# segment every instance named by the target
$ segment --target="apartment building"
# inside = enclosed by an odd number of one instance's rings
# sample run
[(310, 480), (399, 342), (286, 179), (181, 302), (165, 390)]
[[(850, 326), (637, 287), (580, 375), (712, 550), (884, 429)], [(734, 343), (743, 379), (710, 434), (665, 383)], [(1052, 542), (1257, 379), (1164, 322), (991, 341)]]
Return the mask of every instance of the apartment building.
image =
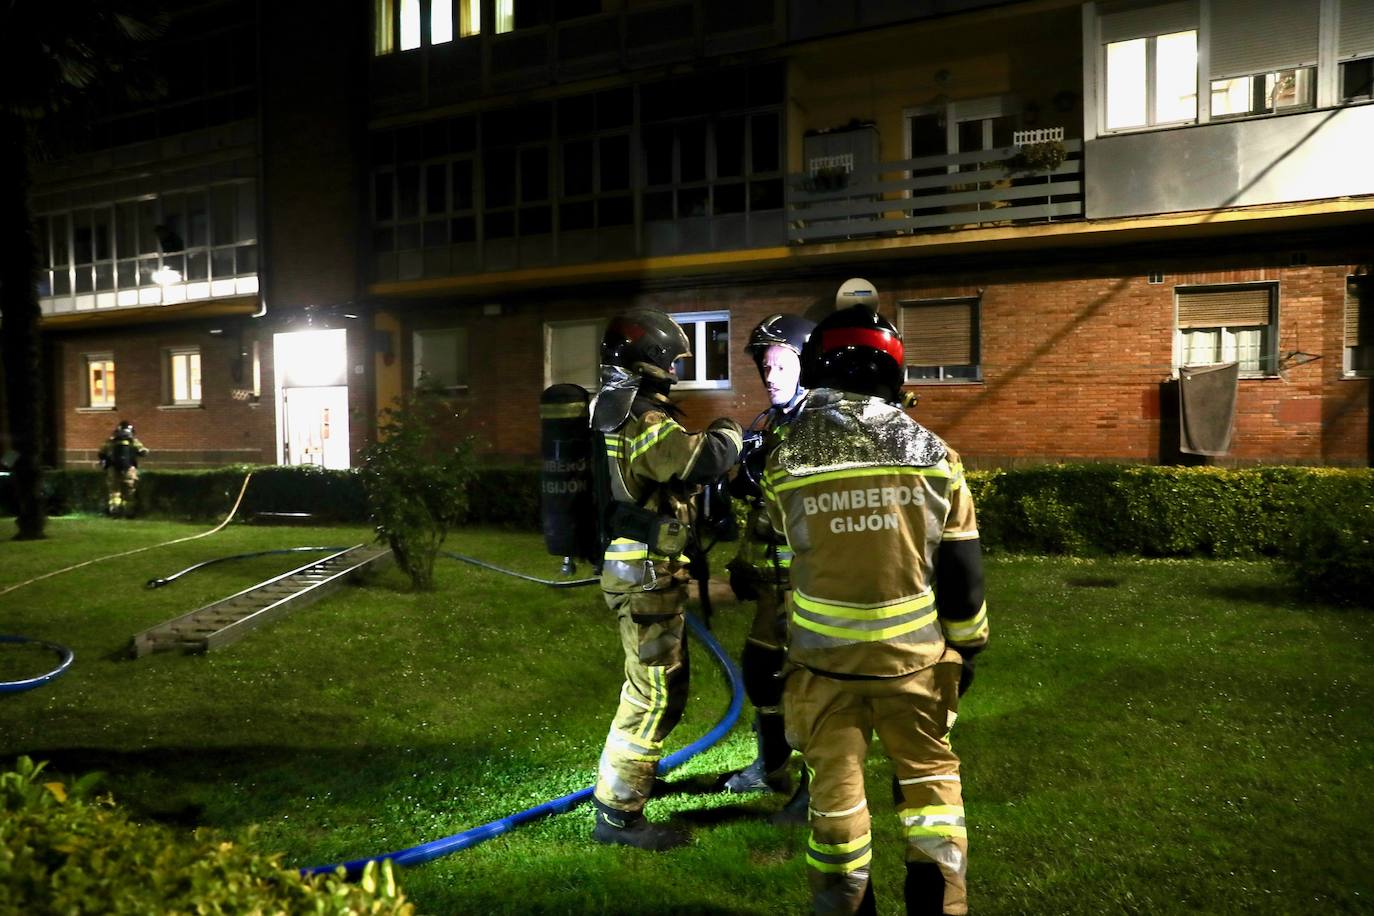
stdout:
[[(45, 241), (44, 329), (53, 368), (55, 460), (83, 461), (118, 417), (129, 416), (168, 463), (277, 462), (347, 466), (375, 429), (377, 412), (419, 383), (441, 391), (492, 459), (526, 459), (538, 453), (537, 395), (555, 381), (595, 386), (596, 344), (608, 316), (639, 304), (674, 314), (695, 342), (678, 387), (690, 424), (727, 412), (747, 423), (765, 402), (743, 343), (756, 321), (777, 310), (823, 316), (846, 278), (865, 277), (907, 340), (907, 382), (921, 397), (913, 413), (981, 466), (1060, 460), (1178, 461), (1180, 369), (1235, 362), (1233, 436), (1221, 463), (1369, 464), (1374, 321), (1369, 291), (1374, 208), (1374, 4), (1352, 0), (1187, 0), (1159, 3), (710, 0), (376, 0), (371, 4), (203, 4), (214, 51), (182, 50), (204, 79), (155, 109), (157, 137), (115, 118), (90, 151), (46, 164), (34, 201)], [(201, 105), (195, 125), (167, 110)]]

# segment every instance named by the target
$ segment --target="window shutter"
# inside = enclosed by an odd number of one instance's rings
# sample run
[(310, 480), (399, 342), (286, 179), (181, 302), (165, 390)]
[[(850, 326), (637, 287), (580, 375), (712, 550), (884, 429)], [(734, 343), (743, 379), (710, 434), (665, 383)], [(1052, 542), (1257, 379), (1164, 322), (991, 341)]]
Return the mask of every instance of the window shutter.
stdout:
[(1357, 0), (1343, 0), (1340, 6), (1340, 15), (1338, 56), (1342, 59), (1364, 56), (1374, 54), (1374, 4)]
[(1369, 276), (1352, 276), (1347, 279), (1345, 307), (1344, 336), (1344, 346), (1351, 347), (1374, 344), (1374, 283)]
[(1211, 36), (1210, 40), (1212, 80), (1256, 74), (1300, 66), (1315, 65), (1317, 56), (1320, 0), (1286, 0), (1274, 3), (1257, 3), (1252, 0), (1212, 0)]
[(1178, 291), (1178, 327), (1184, 329), (1193, 328), (1241, 327), (1267, 326), (1271, 320), (1272, 286), (1216, 290)]
[(947, 366), (970, 365), (975, 362), (973, 351), (973, 326), (974, 314), (972, 301), (904, 306), (901, 313), (901, 326), (906, 364), (914, 366)]
[(1113, 12), (1109, 7), (1100, 18), (1100, 41), (1104, 44), (1112, 42), (1197, 29), (1198, 23), (1197, 2), (1174, 2), (1151, 6), (1120, 9)]

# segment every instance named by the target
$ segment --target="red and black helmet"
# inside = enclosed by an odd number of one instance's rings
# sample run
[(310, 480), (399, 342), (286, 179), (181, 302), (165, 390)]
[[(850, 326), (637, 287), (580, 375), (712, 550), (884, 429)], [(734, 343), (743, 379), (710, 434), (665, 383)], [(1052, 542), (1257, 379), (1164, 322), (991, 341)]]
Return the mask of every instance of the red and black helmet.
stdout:
[(768, 316), (753, 329), (745, 349), (757, 360), (761, 359), (765, 350), (771, 346), (785, 346), (800, 355), (805, 344), (816, 326), (815, 322), (796, 315), (780, 313)]
[(827, 388), (878, 397), (893, 403), (899, 400), (904, 379), (904, 350), (900, 334), (890, 322), (866, 306), (858, 305), (834, 312), (818, 324), (803, 349), (801, 359), (801, 385), (807, 389)]
[(680, 326), (667, 314), (653, 309), (637, 309), (611, 319), (601, 343), (600, 360), (603, 365), (616, 366), (636, 374), (673, 382), (677, 381), (673, 364), (679, 359), (690, 355), (690, 342)]

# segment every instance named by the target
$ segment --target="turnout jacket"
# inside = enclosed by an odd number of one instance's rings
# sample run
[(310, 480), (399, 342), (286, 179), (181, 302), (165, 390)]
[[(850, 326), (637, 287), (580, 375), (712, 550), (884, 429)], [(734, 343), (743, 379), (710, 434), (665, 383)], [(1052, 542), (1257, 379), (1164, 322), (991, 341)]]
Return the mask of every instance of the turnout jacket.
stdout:
[[(623, 425), (604, 435), (614, 500), (631, 503), (691, 525), (694, 509), (692, 498), (702, 485), (720, 477), (737, 461), (742, 444), (738, 426), (731, 421), (713, 423), (705, 432), (689, 434), (672, 415), (673, 407), (661, 396), (637, 396)], [(685, 563), (680, 557), (651, 552), (646, 542), (627, 537), (614, 530), (604, 555), (602, 586), (604, 591), (621, 592), (667, 586), (671, 581), (687, 579)], [(617, 492), (622, 481), (625, 490)]]
[(820, 389), (813, 392), (765, 466), (764, 490), (773, 527), (785, 535), (792, 552), (788, 659), (819, 673), (856, 678), (900, 677), (936, 663), (948, 644), (966, 655), (976, 654), (989, 638), (975, 510), (958, 454), (898, 408), (879, 399)]
[(120, 471), (125, 471), (132, 467), (137, 467), (139, 458), (148, 455), (149, 451), (136, 437), (116, 437), (112, 436), (102, 446), (97, 454), (102, 468), (113, 468)]
[(760, 416), (751, 429), (763, 433), (763, 443), (741, 460), (740, 472), (731, 482), (729, 488), (732, 495), (747, 502), (748, 509), (740, 534), (738, 551), (734, 562), (747, 567), (767, 581), (775, 581), (785, 588), (792, 555), (784, 537), (772, 528), (763, 494), (753, 479), (761, 480), (766, 456), (786, 434), (786, 426), (795, 419), (803, 400), (799, 396), (792, 407), (771, 407)]

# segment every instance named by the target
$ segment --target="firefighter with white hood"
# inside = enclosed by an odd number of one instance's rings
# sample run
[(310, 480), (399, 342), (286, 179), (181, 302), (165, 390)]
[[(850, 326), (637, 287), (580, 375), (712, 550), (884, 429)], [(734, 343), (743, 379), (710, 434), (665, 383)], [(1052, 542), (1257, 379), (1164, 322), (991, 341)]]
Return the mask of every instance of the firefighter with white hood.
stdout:
[(893, 765), (906, 857), (905, 901), (907, 913), (966, 914), (967, 837), (958, 758), (948, 741), (963, 691), (971, 681), (973, 659), (989, 640), (981, 560), (973, 502), (958, 454), (937, 436), (906, 415), (899, 405), (904, 375), (903, 345), (898, 331), (870, 307), (856, 306), (837, 311), (818, 324), (802, 353), (802, 382), (810, 391), (787, 435), (768, 457), (763, 484), (771, 520), (793, 551), (784, 713), (787, 733), (811, 772), (807, 863), (814, 913), (826, 914), (875, 913), (874, 894), (869, 878), (871, 831), (863, 778), (865, 759), (875, 733)]

